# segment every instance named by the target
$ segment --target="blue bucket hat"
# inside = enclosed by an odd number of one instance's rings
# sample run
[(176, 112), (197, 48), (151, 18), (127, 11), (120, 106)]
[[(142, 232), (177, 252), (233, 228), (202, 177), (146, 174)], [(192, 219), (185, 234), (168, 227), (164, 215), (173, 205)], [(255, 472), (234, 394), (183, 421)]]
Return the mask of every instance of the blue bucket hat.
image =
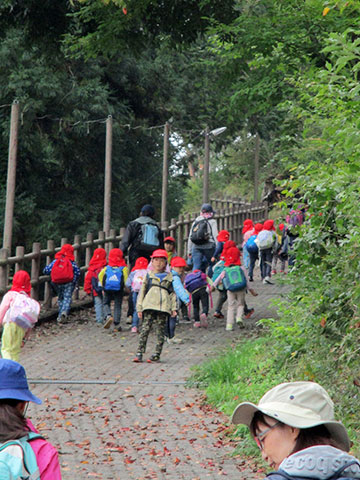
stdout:
[(41, 400), (31, 393), (29, 389), (24, 367), (17, 362), (6, 359), (0, 359), (0, 399), (12, 399), (22, 401), (30, 401), (41, 405)]

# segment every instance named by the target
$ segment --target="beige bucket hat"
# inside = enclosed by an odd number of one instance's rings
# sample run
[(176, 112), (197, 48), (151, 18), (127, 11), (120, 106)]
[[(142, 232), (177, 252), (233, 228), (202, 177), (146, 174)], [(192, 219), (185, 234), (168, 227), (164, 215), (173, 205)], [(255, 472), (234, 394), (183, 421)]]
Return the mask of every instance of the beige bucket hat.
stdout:
[(235, 424), (244, 424), (249, 427), (253, 418), (255, 413), (259, 411), (287, 425), (301, 429), (324, 425), (328, 430), (331, 436), (343, 450), (349, 451), (350, 447), (350, 441), (346, 430), (343, 424), (334, 419), (334, 404), (325, 389), (315, 382), (299, 381), (300, 382), (283, 383), (276, 386), (266, 393), (260, 400), (258, 405), (248, 402), (243, 402), (236, 407), (233, 413), (231, 421)]

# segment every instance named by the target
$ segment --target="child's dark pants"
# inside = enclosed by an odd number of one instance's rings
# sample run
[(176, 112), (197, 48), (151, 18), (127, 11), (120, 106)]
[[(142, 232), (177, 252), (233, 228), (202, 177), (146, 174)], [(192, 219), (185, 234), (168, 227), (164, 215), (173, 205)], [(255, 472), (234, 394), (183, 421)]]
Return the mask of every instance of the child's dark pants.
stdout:
[(195, 322), (199, 322), (200, 320), (200, 302), (201, 300), (202, 308), (202, 313), (208, 314), (209, 308), (209, 297), (206, 289), (206, 285), (204, 285), (204, 286), (196, 290), (192, 293), (192, 299), (194, 314), (194, 318)]

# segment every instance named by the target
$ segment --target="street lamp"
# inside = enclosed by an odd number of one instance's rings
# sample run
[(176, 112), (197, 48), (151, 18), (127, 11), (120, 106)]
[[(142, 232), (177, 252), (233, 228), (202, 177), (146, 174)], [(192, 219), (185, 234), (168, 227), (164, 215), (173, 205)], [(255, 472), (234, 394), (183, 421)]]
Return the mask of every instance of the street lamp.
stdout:
[(203, 203), (209, 203), (209, 181), (210, 159), (210, 136), (217, 136), (224, 132), (228, 127), (220, 127), (209, 131), (209, 127), (206, 127), (204, 132), (205, 138), (205, 156), (204, 160), (203, 179)]

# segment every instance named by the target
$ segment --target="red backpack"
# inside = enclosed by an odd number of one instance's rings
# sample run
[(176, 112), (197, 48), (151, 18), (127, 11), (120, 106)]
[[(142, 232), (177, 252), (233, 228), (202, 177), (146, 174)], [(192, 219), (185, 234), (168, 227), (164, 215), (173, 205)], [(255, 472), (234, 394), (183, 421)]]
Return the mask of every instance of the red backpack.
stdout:
[(56, 260), (52, 268), (51, 273), (51, 281), (56, 284), (63, 284), (68, 283), (72, 281), (74, 276), (73, 267), (71, 262), (66, 256), (62, 256)]

